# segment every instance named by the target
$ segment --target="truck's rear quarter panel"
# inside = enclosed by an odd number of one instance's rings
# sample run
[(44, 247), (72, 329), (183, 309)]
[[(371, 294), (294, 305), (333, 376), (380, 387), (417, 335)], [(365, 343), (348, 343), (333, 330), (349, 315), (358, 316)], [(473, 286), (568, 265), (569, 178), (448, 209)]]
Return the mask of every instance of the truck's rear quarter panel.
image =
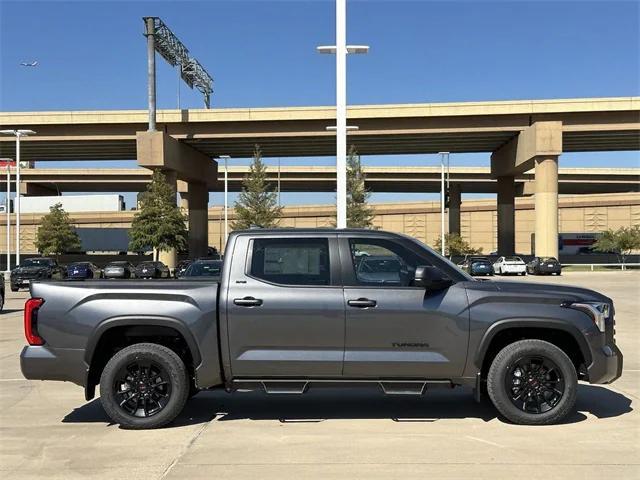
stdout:
[(175, 329), (185, 338), (195, 361), (198, 386), (210, 386), (222, 383), (218, 347), (217, 303), (218, 283), (210, 282), (133, 280), (129, 281), (90, 281), (77, 283), (63, 282), (32, 283), (31, 296), (44, 298), (45, 302), (38, 312), (38, 331), (47, 343), (41, 347), (27, 347), (22, 356), (23, 373), (28, 378), (67, 380), (84, 385), (93, 352), (102, 335), (112, 328), (129, 325), (157, 325)]

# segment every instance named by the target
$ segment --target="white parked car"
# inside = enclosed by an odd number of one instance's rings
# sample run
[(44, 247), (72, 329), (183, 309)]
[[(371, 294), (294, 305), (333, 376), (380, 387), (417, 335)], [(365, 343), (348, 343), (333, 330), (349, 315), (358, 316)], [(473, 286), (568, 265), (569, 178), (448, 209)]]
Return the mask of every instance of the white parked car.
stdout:
[(526, 264), (520, 257), (516, 256), (501, 256), (493, 265), (495, 274), (502, 275), (512, 274), (521, 275), (526, 275)]

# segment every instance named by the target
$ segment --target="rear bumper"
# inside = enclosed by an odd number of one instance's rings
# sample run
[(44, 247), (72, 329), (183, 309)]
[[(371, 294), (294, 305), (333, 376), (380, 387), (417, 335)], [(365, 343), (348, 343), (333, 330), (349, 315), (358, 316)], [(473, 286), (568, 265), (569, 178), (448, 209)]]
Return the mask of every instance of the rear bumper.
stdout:
[(542, 274), (562, 273), (561, 272), (561, 267), (538, 267), (538, 272)]
[(611, 383), (618, 379), (622, 374), (623, 364), (623, 355), (617, 346), (606, 345), (592, 350), (592, 362), (588, 369), (588, 373), (589, 383), (596, 384), (606, 384)]
[(81, 386), (85, 385), (87, 376), (88, 368), (84, 360), (85, 351), (82, 349), (56, 349), (45, 346), (25, 346), (22, 351), (20, 357), (20, 364), (22, 373), (25, 378), (32, 380), (48, 380), (69, 381)]
[(525, 273), (526, 271), (526, 266), (501, 266), (500, 269), (501, 273), (509, 274), (510, 273), (516, 274), (521, 273)]

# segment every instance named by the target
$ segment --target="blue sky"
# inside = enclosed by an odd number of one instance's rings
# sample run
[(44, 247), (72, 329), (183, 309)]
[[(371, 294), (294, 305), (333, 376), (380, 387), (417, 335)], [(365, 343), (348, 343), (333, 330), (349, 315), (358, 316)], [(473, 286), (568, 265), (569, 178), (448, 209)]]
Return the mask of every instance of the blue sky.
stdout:
[[(0, 109), (5, 110), (138, 109), (146, 108), (146, 55), (141, 16), (160, 16), (215, 78), (212, 102), (215, 107), (330, 105), (334, 102), (334, 57), (315, 54), (315, 46), (334, 42), (334, 1), (58, 1), (22, 2), (0, 1)], [(640, 2), (615, 1), (500, 1), (496, 2), (430, 1), (348, 1), (348, 42), (370, 44), (370, 54), (350, 57), (348, 68), (348, 102), (354, 104), (550, 98), (640, 95)], [(565, 166), (640, 166), (639, 152), (607, 153), (564, 154), (560, 163)], [(158, 104), (161, 109), (177, 107), (177, 73), (159, 58), (158, 64)], [(435, 156), (366, 158), (367, 163), (436, 164)], [(311, 203), (331, 201), (332, 194), (283, 195), (284, 202)], [(202, 107), (201, 95), (181, 84), (181, 107)], [(487, 165), (488, 154), (451, 156), (454, 165)], [(375, 195), (374, 201), (413, 199), (407, 196)], [(39, 60), (37, 68), (19, 67), (20, 61)], [(282, 163), (306, 163), (311, 160), (288, 159)], [(333, 159), (315, 159), (314, 163), (332, 163)]]

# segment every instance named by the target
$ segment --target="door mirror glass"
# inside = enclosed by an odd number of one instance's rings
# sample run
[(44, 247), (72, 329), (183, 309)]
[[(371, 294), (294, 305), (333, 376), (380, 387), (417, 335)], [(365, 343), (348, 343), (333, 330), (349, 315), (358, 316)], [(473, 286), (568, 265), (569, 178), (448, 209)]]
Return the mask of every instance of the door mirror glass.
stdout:
[(413, 283), (414, 286), (424, 287), (428, 290), (436, 291), (445, 289), (452, 285), (453, 282), (441, 272), (438, 268), (431, 266), (418, 266), (416, 268)]

